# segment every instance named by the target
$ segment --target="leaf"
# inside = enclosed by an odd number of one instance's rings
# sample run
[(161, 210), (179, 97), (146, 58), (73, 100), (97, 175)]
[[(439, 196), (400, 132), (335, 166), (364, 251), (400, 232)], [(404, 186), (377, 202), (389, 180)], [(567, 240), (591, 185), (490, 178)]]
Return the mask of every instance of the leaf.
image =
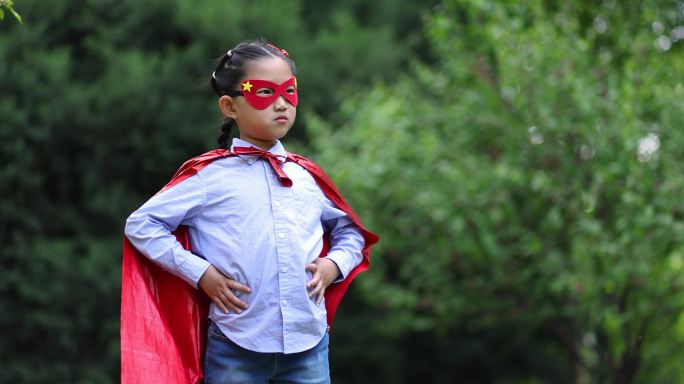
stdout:
[(13, 15), (19, 22), (21, 24), (23, 24), (23, 21), (21, 16), (10, 6), (8, 8), (9, 10)]

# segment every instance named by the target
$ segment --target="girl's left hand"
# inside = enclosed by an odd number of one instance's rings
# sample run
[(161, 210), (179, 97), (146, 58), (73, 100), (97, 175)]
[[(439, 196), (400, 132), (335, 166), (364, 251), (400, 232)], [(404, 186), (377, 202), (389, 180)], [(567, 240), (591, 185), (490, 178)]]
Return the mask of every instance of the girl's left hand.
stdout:
[(317, 296), (316, 303), (318, 305), (322, 302), (326, 288), (338, 277), (341, 272), (340, 271), (336, 263), (329, 259), (322, 257), (318, 258), (312, 263), (306, 265), (305, 269), (313, 274), (313, 276), (306, 286), (309, 291), (309, 297)]

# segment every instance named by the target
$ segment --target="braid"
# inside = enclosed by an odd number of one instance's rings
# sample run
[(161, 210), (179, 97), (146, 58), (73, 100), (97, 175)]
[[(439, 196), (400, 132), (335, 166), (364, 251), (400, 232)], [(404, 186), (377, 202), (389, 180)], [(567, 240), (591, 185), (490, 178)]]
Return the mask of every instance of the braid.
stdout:
[(221, 131), (219, 135), (217, 140), (219, 149), (228, 149), (229, 145), (228, 143), (232, 127), (234, 124), (234, 119), (226, 118), (220, 127)]

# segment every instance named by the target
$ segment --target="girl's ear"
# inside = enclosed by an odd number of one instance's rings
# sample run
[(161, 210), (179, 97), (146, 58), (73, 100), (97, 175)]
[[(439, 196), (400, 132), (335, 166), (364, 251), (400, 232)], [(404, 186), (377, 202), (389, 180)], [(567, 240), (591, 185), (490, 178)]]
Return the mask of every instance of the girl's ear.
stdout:
[(234, 119), (236, 118), (235, 106), (233, 98), (229, 96), (224, 95), (219, 98), (218, 102), (219, 108), (224, 115), (229, 118)]

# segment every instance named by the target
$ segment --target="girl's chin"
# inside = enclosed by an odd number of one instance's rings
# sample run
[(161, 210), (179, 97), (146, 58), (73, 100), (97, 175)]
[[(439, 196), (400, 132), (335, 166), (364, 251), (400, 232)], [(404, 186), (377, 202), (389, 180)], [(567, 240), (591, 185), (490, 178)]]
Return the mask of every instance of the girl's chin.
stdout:
[(291, 127), (291, 125), (287, 124), (283, 124), (285, 125), (275, 125), (273, 133), (273, 137), (281, 138), (286, 135), (289, 131)]

